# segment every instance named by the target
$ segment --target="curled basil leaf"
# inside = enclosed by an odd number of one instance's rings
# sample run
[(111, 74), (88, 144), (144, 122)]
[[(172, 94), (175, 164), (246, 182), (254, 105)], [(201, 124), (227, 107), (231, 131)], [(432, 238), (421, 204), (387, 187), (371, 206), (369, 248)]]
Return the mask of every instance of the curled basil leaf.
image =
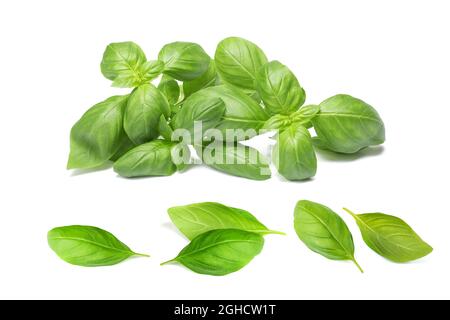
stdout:
[(155, 176), (167, 176), (171, 175), (177, 171), (177, 167), (172, 160), (172, 153), (171, 155), (172, 148), (177, 144), (163, 140), (155, 140), (138, 146), (129, 151), (114, 163), (114, 171), (118, 173), (121, 176), (129, 178), (132, 177)]
[(350, 260), (354, 262), (361, 272), (363, 272), (356, 260), (354, 256), (354, 247), (353, 238), (350, 231), (344, 221), (337, 214), (327, 207), (318, 203), (305, 200), (300, 200), (296, 206), (294, 216), (294, 226), (297, 234), (301, 241), (303, 241), (308, 248), (317, 253), (329, 259), (336, 260)]
[(132, 256), (143, 256), (148, 257), (148, 255), (135, 253), (126, 245), (109, 232), (96, 227), (74, 225), (54, 228), (48, 232), (48, 243), (51, 249), (63, 260), (71, 264), (88, 267), (105, 266), (115, 265)]
[(124, 128), (127, 134), (133, 142), (137, 145), (147, 142), (158, 137), (158, 125), (161, 115), (170, 116), (170, 108), (166, 99), (154, 85), (150, 84), (143, 84), (134, 90), (129, 99), (124, 116)]
[(74, 125), (71, 130), (70, 137), (70, 151), (67, 169), (73, 169), (77, 168), (82, 169), (94, 168), (103, 164), (113, 156), (118, 149), (125, 134), (122, 126), (124, 109), (127, 103), (128, 95), (124, 96), (113, 96), (104, 101), (93, 106)]
[(380, 213), (376, 213), (356, 214), (345, 208), (345, 210), (353, 216), (361, 232), (364, 241), (371, 249), (383, 257), (394, 262), (401, 263), (410, 262), (424, 257), (432, 252), (433, 248), (421, 239), (419, 235), (405, 222), (401, 219), (397, 217)]
[(173, 105), (177, 103), (180, 97), (181, 92), (180, 91), (180, 87), (176, 80), (168, 78), (170, 79), (165, 78), (168, 76), (164, 76), (160, 83), (159, 82), (158, 88), (160, 91), (166, 98), (170, 105)]
[(267, 59), (263, 51), (255, 44), (247, 40), (236, 37), (231, 37), (223, 40), (218, 44), (215, 55), (216, 68), (222, 80), (223, 81), (241, 88), (256, 90), (256, 86), (255, 81), (257, 72), (263, 65), (267, 63)]
[(207, 88), (213, 86), (217, 84), (217, 73), (214, 60), (211, 60), (209, 65), (207, 71), (197, 78), (192, 80), (183, 82), (183, 91), (186, 98), (198, 91), (202, 89)]
[(270, 178), (271, 174), (269, 164), (266, 158), (257, 150), (248, 146), (243, 145), (239, 143), (225, 143), (218, 141), (216, 141), (202, 148), (197, 147), (196, 149), (205, 164), (215, 169), (231, 175), (242, 177), (254, 180), (266, 180)]
[(304, 89), (300, 85), (296, 77), (289, 68), (277, 61), (272, 61), (262, 66), (256, 76), (256, 86), (259, 94), (267, 110), (271, 114), (280, 114), (289, 115), (297, 110), (304, 104), (306, 97)]
[(289, 180), (304, 180), (315, 176), (317, 169), (317, 160), (309, 131), (301, 125), (292, 125), (285, 130), (279, 133), (277, 142), (274, 147), (272, 154), (273, 161), (279, 173), (285, 178)]
[(368, 104), (351, 96), (340, 94), (326, 100), (320, 104), (320, 111), (312, 120), (316, 133), (323, 146), (330, 150), (341, 153), (354, 153), (366, 147), (381, 144), (385, 141), (385, 128), (383, 122), (375, 109)]
[(191, 243), (182, 250), (177, 257), (162, 264), (162, 265), (173, 262), (178, 262), (196, 273), (217, 276), (223, 276), (238, 271), (248, 264), (251, 260), (261, 252), (264, 244), (264, 240), (262, 236), (258, 234), (241, 230), (231, 229), (223, 229), (219, 230), (212, 230), (202, 234), (193, 239)]
[(207, 71), (210, 62), (210, 58), (200, 45), (188, 42), (173, 42), (164, 46), (159, 53), (158, 58), (165, 65), (163, 73), (181, 81), (191, 80), (197, 78)]
[(202, 203), (197, 203), (183, 206), (173, 207), (167, 210), (172, 221), (177, 227), (187, 238), (191, 240), (201, 234), (211, 230), (222, 229), (237, 229), (257, 233), (262, 235), (271, 234), (283, 234), (281, 232), (270, 230), (255, 218), (252, 214), (245, 210), (229, 207), (219, 203), (211, 202), (206, 202)]

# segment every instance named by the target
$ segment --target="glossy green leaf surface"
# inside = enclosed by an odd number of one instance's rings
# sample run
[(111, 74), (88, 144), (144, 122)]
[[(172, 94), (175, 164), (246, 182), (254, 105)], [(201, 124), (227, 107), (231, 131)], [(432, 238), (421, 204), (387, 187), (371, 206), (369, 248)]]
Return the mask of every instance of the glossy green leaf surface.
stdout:
[(158, 126), (161, 115), (165, 115), (167, 118), (170, 114), (170, 108), (166, 98), (164, 96), (153, 84), (144, 84), (135, 89), (130, 96), (125, 112), (124, 119), (124, 129), (131, 140), (137, 145), (147, 142), (158, 137)]
[(137, 146), (127, 137), (126, 133), (124, 133), (120, 142), (119, 141), (119, 146), (116, 152), (111, 156), (110, 160), (114, 162), (118, 160), (119, 158), (132, 149)]
[(216, 49), (215, 56), (216, 68), (222, 80), (238, 87), (255, 90), (256, 86), (255, 82), (257, 73), (262, 66), (267, 63), (267, 58), (262, 50), (255, 44), (247, 40), (236, 37), (231, 37), (223, 40), (219, 43)]
[(67, 168), (72, 169), (76, 168), (83, 169), (93, 168), (101, 165), (111, 158), (119, 148), (124, 135), (125, 134), (122, 126), (124, 110), (128, 101), (128, 96), (114, 96), (90, 108), (75, 124), (71, 129), (70, 138), (70, 153)]
[(350, 231), (345, 223), (340, 216), (327, 207), (318, 203), (302, 200), (297, 203), (294, 214), (294, 226), (297, 234), (301, 241), (303, 241), (308, 248), (317, 253), (329, 259), (336, 260), (351, 260), (361, 269), (357, 263), (354, 256), (354, 247), (353, 238)]
[(326, 148), (339, 153), (354, 153), (366, 147), (381, 144), (385, 141), (385, 128), (383, 122), (375, 109), (368, 104), (351, 96), (342, 94), (331, 97), (320, 104), (320, 112), (316, 115), (312, 121), (318, 137)]
[[(219, 141), (210, 144), (203, 148), (202, 153), (198, 156), (202, 156), (203, 163), (215, 169), (231, 175), (237, 176), (254, 180), (268, 180), (271, 176), (269, 163), (265, 157), (257, 150), (251, 147), (238, 143), (223, 143)], [(197, 146), (197, 153), (201, 152)]]
[(211, 202), (204, 202), (181, 206), (173, 207), (167, 210), (172, 221), (175, 225), (187, 238), (191, 240), (199, 235), (211, 230), (222, 229), (237, 229), (257, 233), (262, 235), (275, 233), (280, 234), (282, 233), (270, 230), (260, 222), (253, 215), (247, 211), (230, 207), (219, 203)]
[(258, 234), (241, 230), (231, 229), (222, 229), (218, 230), (212, 230), (202, 234), (193, 239), (190, 244), (183, 249), (176, 258), (165, 263), (178, 262), (196, 273), (217, 276), (223, 276), (238, 271), (248, 264), (251, 260), (261, 252), (264, 244), (264, 240), (262, 236)]
[(188, 42), (173, 42), (164, 46), (159, 53), (158, 59), (164, 63), (164, 73), (178, 80), (185, 81), (194, 79), (200, 76), (207, 71), (210, 62), (210, 58), (200, 45)]
[(132, 256), (147, 256), (145, 255), (136, 253), (110, 233), (97, 227), (73, 225), (55, 228), (49, 231), (47, 237), (50, 248), (63, 260), (71, 264), (88, 267), (105, 266), (115, 265)]
[(317, 160), (316, 156), (309, 131), (301, 125), (292, 125), (285, 130), (279, 133), (277, 142), (274, 147), (272, 154), (272, 159), (280, 175), (289, 180), (304, 180), (315, 176), (317, 169)]
[(266, 110), (271, 114), (281, 114), (288, 115), (296, 111), (304, 104), (306, 97), (305, 91), (304, 91), (296, 77), (290, 69), (278, 61), (272, 61), (262, 66), (256, 75), (256, 87), (261, 98), (264, 103)]
[(183, 88), (184, 94), (186, 98), (198, 91), (202, 89), (207, 88), (213, 86), (217, 84), (217, 73), (214, 60), (211, 60), (209, 65), (207, 71), (197, 78), (192, 80), (186, 81), (183, 82)]
[(368, 246), (377, 253), (387, 259), (399, 263), (403, 263), (413, 261), (425, 257), (433, 251), (433, 248), (420, 238), (420, 236), (403, 220), (397, 217), (380, 213), (376, 213), (356, 214), (347, 209), (344, 209), (353, 216), (361, 232), (363, 239)]
[(172, 160), (171, 151), (175, 144), (164, 140), (155, 140), (150, 142), (140, 145), (132, 149), (115, 162), (113, 167), (115, 172), (124, 177), (162, 176), (169, 176), (178, 170)]

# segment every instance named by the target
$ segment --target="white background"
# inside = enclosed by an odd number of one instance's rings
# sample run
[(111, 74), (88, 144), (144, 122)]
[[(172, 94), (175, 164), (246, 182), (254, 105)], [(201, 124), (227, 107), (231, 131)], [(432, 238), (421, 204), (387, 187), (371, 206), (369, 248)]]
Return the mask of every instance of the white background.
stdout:
[[(1, 1), (0, 8), (1, 171), (0, 228), (0, 298), (102, 298), (189, 299), (243, 298), (252, 299), (379, 298), (450, 298), (449, 201), (449, 169), (450, 5), (449, 1), (298, 1), (184, 1), (16, 1)], [(362, 156), (335, 157), (320, 153), (318, 174), (313, 181), (299, 183), (285, 182), (274, 172), (272, 180), (259, 182), (228, 176), (201, 166), (171, 177), (128, 180), (118, 177), (111, 169), (85, 174), (66, 171), (70, 128), (86, 109), (109, 96), (128, 92), (110, 87), (110, 82), (101, 76), (99, 65), (104, 48), (109, 42), (136, 41), (153, 60), (164, 44), (178, 40), (198, 42), (213, 56), (217, 42), (228, 36), (241, 36), (258, 44), (270, 58), (280, 60), (294, 70), (307, 92), (309, 103), (318, 103), (335, 93), (348, 93), (365, 100), (379, 111), (387, 126), (387, 140), (384, 147), (365, 151)], [(188, 242), (171, 226), (166, 210), (171, 206), (203, 201), (216, 201), (249, 210), (270, 228), (286, 231), (289, 236), (267, 236), (264, 251), (240, 272), (224, 277), (201, 276), (175, 265), (160, 267), (159, 263), (175, 256)], [(71, 224), (95, 225), (110, 231), (135, 250), (150, 253), (152, 258), (133, 259), (113, 267), (87, 268), (72, 266), (59, 259), (47, 246), (46, 233), (50, 228)], [(299, 199), (308, 199), (324, 203), (343, 215), (354, 235), (357, 258), (367, 273), (361, 275), (352, 263), (331, 261), (311, 252), (298, 240), (293, 229), (293, 208)], [(359, 212), (385, 212), (404, 218), (436, 251), (418, 262), (401, 265), (386, 261), (365, 246), (354, 222), (340, 209), (343, 205)]]

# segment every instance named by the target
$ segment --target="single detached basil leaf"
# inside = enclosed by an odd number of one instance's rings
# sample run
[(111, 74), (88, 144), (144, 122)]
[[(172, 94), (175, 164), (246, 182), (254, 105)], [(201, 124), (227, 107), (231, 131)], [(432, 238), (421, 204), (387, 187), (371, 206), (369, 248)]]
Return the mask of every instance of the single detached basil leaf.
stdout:
[(158, 86), (158, 88), (160, 91), (166, 98), (170, 105), (173, 105), (177, 103), (180, 97), (180, 88), (176, 80), (170, 79), (172, 80), (165, 80), (160, 82)]
[(128, 95), (124, 96), (115, 96), (93, 106), (75, 123), (71, 130), (70, 137), (70, 153), (67, 168), (72, 169), (76, 168), (83, 169), (93, 168), (101, 165), (111, 158), (118, 149), (125, 134), (122, 127), (124, 109), (127, 103)]
[(173, 130), (168, 123), (164, 115), (161, 115), (160, 120), (158, 126), (160, 135), (166, 140), (171, 141), (172, 139)]
[(158, 137), (158, 126), (161, 115), (165, 115), (167, 118), (170, 114), (170, 108), (166, 99), (154, 85), (150, 84), (143, 84), (134, 90), (130, 97), (125, 111), (124, 120), (124, 128), (127, 134), (133, 142), (137, 145), (147, 142)]
[(210, 58), (200, 45), (188, 42), (174, 42), (164, 46), (159, 53), (158, 59), (164, 63), (164, 73), (178, 80), (185, 81), (194, 79), (200, 76), (207, 71), (210, 62)]
[(336, 260), (351, 260), (357, 265), (361, 272), (363, 272), (361, 268), (356, 261), (354, 254), (354, 245), (351, 233), (344, 221), (337, 214), (327, 207), (320, 204), (305, 200), (297, 202), (294, 214), (294, 225), (297, 235), (305, 244), (311, 250), (329, 259)]
[(219, 230), (212, 230), (202, 234), (193, 239), (191, 243), (182, 250), (177, 257), (162, 264), (162, 265), (173, 262), (177, 262), (197, 273), (218, 276), (223, 276), (238, 271), (248, 264), (251, 260), (261, 252), (264, 244), (264, 240), (262, 236), (258, 234), (241, 230), (231, 229), (223, 229)]
[(304, 104), (306, 97), (304, 89), (300, 85), (295, 75), (284, 65), (277, 61), (272, 61), (262, 66), (256, 76), (256, 86), (259, 94), (267, 110), (271, 114), (283, 114), (288, 115), (298, 110), (300, 106)]
[(109, 160), (113, 161), (114, 162), (116, 161), (126, 153), (135, 147), (137, 146), (128, 138), (128, 136), (124, 133), (122, 137), (122, 139), (119, 143), (119, 146), (117, 150)]
[(223, 143), (218, 141), (210, 144), (203, 148), (196, 148), (197, 151), (205, 164), (215, 169), (231, 175), (242, 177), (254, 180), (266, 180), (270, 178), (271, 174), (269, 164), (266, 158), (257, 150), (248, 146), (243, 145), (239, 143)]
[(222, 99), (218, 97), (204, 95), (202, 92), (197, 92), (186, 99), (181, 109), (174, 117), (171, 122), (172, 127), (175, 129), (184, 129), (188, 130), (193, 138), (195, 126), (197, 121), (197, 126), (201, 124), (201, 130), (203, 131), (197, 134), (205, 134), (208, 129), (215, 128), (220, 123), (225, 112), (225, 105)]
[(172, 221), (177, 227), (187, 238), (191, 240), (201, 234), (211, 230), (222, 229), (238, 229), (263, 235), (268, 234), (284, 234), (280, 232), (270, 230), (260, 222), (250, 213), (244, 210), (229, 207), (219, 203), (209, 202), (205, 202), (169, 208), (168, 213)]
[(140, 254), (134, 252), (126, 245), (120, 241), (112, 234), (99, 228), (90, 226), (82, 226), (74, 225), (54, 228), (48, 232), (48, 243), (51, 249), (63, 260), (71, 264), (88, 267), (104, 266), (108, 266), (116, 264), (132, 256), (144, 256), (148, 257), (148, 255)]
[(127, 177), (158, 176), (169, 176), (178, 170), (172, 160), (171, 151), (175, 144), (174, 143), (162, 140), (155, 140), (138, 146), (129, 151), (114, 163), (114, 171), (118, 173), (120, 176)]
[(213, 60), (211, 60), (209, 65), (207, 71), (197, 78), (192, 80), (183, 82), (183, 88), (184, 94), (186, 98), (198, 91), (202, 89), (216, 85), (217, 79), (217, 74), (215, 64)]
[(315, 176), (317, 169), (317, 161), (310, 134), (307, 129), (300, 125), (291, 125), (290, 127), (280, 133), (279, 133), (277, 142), (273, 149), (272, 156), (273, 161), (279, 173), (288, 180), (304, 180)]
[(140, 85), (145, 79), (145, 74), (142, 68), (146, 62), (146, 56), (140, 47), (136, 44), (132, 42), (122, 42), (120, 43), (112, 43), (108, 45), (103, 55), (103, 58), (101, 64), (101, 72), (106, 78), (113, 81), (113, 86), (120, 87), (134, 87)]
[(224, 82), (229, 83), (238, 87), (256, 90), (255, 81), (257, 72), (263, 65), (267, 63), (267, 59), (263, 51), (255, 44), (247, 40), (236, 37), (231, 37), (223, 40), (218, 44), (215, 55), (216, 68), (221, 78)]
[(401, 219), (394, 216), (378, 213), (356, 214), (345, 208), (344, 209), (353, 216), (360, 230), (365, 243), (374, 251), (385, 258), (394, 262), (401, 263), (409, 262), (424, 257), (432, 252), (433, 248), (421, 239), (408, 224)]
[(339, 94), (326, 100), (320, 104), (320, 111), (312, 121), (318, 137), (329, 150), (341, 153), (354, 153), (366, 147), (381, 144), (385, 141), (385, 128), (383, 122), (375, 109), (363, 101), (348, 95)]

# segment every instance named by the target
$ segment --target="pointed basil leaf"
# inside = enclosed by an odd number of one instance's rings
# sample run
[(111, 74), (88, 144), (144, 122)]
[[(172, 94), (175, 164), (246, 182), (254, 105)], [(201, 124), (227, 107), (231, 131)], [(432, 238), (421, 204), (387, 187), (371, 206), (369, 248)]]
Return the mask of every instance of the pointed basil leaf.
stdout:
[(211, 230), (222, 229), (238, 229), (263, 235), (268, 234), (283, 234), (280, 232), (270, 230), (260, 222), (250, 213), (244, 210), (232, 208), (219, 203), (208, 202), (198, 203), (183, 206), (173, 207), (167, 210), (172, 221), (177, 227), (187, 238), (191, 240), (201, 234)]
[(231, 229), (223, 229), (219, 230), (212, 230), (202, 234), (193, 239), (192, 242), (183, 249), (176, 258), (164, 263), (177, 262), (197, 273), (218, 276), (223, 276), (238, 271), (248, 264), (251, 260), (261, 252), (264, 244), (264, 240), (262, 236), (258, 234), (241, 230)]
[(383, 122), (375, 109), (368, 104), (351, 96), (340, 94), (326, 100), (320, 104), (320, 111), (312, 120), (316, 133), (319, 138), (330, 150), (341, 153), (354, 153), (364, 148), (369, 146), (382, 144), (385, 140), (385, 128)]
[(180, 87), (176, 80), (170, 79), (172, 80), (164, 80), (164, 79), (159, 83), (158, 88), (161, 92), (166, 98), (170, 105), (173, 105), (177, 103), (180, 97)]
[(140, 85), (145, 80), (143, 67), (146, 62), (146, 56), (140, 47), (136, 44), (132, 42), (123, 42), (119, 43), (112, 43), (108, 45), (103, 55), (103, 58), (101, 64), (101, 72), (106, 78), (113, 81), (113, 86), (120, 87), (134, 87)]
[(290, 118), (293, 124), (294, 123), (299, 124), (307, 128), (311, 125), (312, 125), (311, 120), (315, 118), (320, 111), (320, 107), (317, 105), (306, 105), (301, 107), (298, 111), (290, 115)]
[(218, 141), (212, 143), (201, 149), (197, 147), (196, 149), (205, 164), (215, 169), (231, 175), (242, 177), (255, 180), (266, 180), (270, 178), (271, 174), (269, 164), (266, 158), (257, 150), (239, 143), (225, 143)]
[(304, 89), (301, 86), (295, 75), (284, 65), (277, 61), (271, 61), (260, 68), (256, 76), (256, 86), (259, 94), (266, 108), (270, 114), (283, 114), (288, 115), (298, 110), (300, 106), (304, 104), (306, 97)]
[(116, 161), (126, 153), (135, 147), (137, 146), (130, 140), (128, 136), (124, 133), (122, 139), (119, 144), (119, 148), (118, 149), (110, 159), (110, 160), (114, 162)]
[(173, 130), (168, 123), (164, 115), (161, 115), (160, 120), (158, 126), (159, 132), (162, 137), (166, 140), (171, 141), (172, 139)]
[(129, 151), (114, 163), (114, 171), (118, 173), (120, 176), (127, 177), (160, 176), (169, 176), (178, 170), (172, 159), (171, 151), (175, 144), (174, 143), (162, 140), (155, 140), (138, 146)]
[(154, 85), (150, 84), (143, 84), (134, 90), (129, 99), (124, 116), (124, 128), (127, 134), (133, 142), (137, 145), (147, 142), (159, 136), (158, 130), (158, 126), (161, 115), (170, 116), (170, 108), (166, 99)]
[(70, 137), (70, 153), (67, 168), (70, 169), (78, 168), (83, 169), (93, 168), (101, 165), (111, 158), (118, 149), (125, 133), (122, 127), (124, 109), (127, 103), (128, 95), (124, 96), (115, 96), (93, 106), (75, 123), (71, 130)]
[(144, 82), (147, 82), (152, 80), (156, 78), (161, 74), (164, 69), (164, 63), (158, 60), (152, 60), (144, 63), (141, 69), (142, 75), (143, 73)]
[(302, 126), (295, 124), (278, 134), (278, 141), (274, 147), (272, 155), (273, 161), (279, 173), (285, 178), (289, 180), (304, 180), (315, 176), (317, 169), (317, 161), (310, 134), (308, 130)]
[(183, 82), (183, 88), (184, 94), (186, 98), (198, 91), (202, 89), (216, 85), (217, 79), (217, 74), (215, 64), (213, 60), (211, 60), (209, 65), (207, 71), (197, 78), (192, 80)]
[(164, 73), (178, 80), (185, 81), (194, 79), (200, 76), (207, 71), (210, 62), (210, 58), (200, 45), (188, 42), (174, 42), (164, 46), (159, 53), (158, 59), (164, 63)]
[(55, 228), (48, 232), (48, 243), (51, 249), (63, 260), (71, 264), (88, 267), (104, 266), (108, 266), (116, 264), (132, 256), (149, 256), (142, 254), (138, 254), (134, 252), (126, 245), (120, 241), (112, 234), (99, 228), (90, 226), (82, 226), (74, 225)]
[(378, 213), (356, 214), (347, 209), (344, 209), (353, 216), (361, 232), (364, 241), (370, 248), (383, 257), (394, 262), (403, 263), (413, 261), (425, 257), (433, 251), (433, 248), (421, 239), (417, 233), (405, 222), (401, 219), (394, 216)]
[(222, 40), (218, 45), (215, 54), (216, 67), (221, 78), (226, 82), (241, 88), (250, 89), (256, 89), (255, 82), (257, 72), (263, 65), (267, 63), (267, 59), (263, 51), (255, 44), (247, 40), (236, 37), (232, 37)]
[(361, 268), (356, 261), (354, 254), (354, 247), (353, 238), (350, 231), (344, 221), (334, 212), (326, 206), (306, 200), (302, 200), (297, 203), (294, 215), (294, 225), (297, 235), (305, 244), (311, 250), (329, 259), (336, 260), (350, 260), (354, 262), (362, 272)]

